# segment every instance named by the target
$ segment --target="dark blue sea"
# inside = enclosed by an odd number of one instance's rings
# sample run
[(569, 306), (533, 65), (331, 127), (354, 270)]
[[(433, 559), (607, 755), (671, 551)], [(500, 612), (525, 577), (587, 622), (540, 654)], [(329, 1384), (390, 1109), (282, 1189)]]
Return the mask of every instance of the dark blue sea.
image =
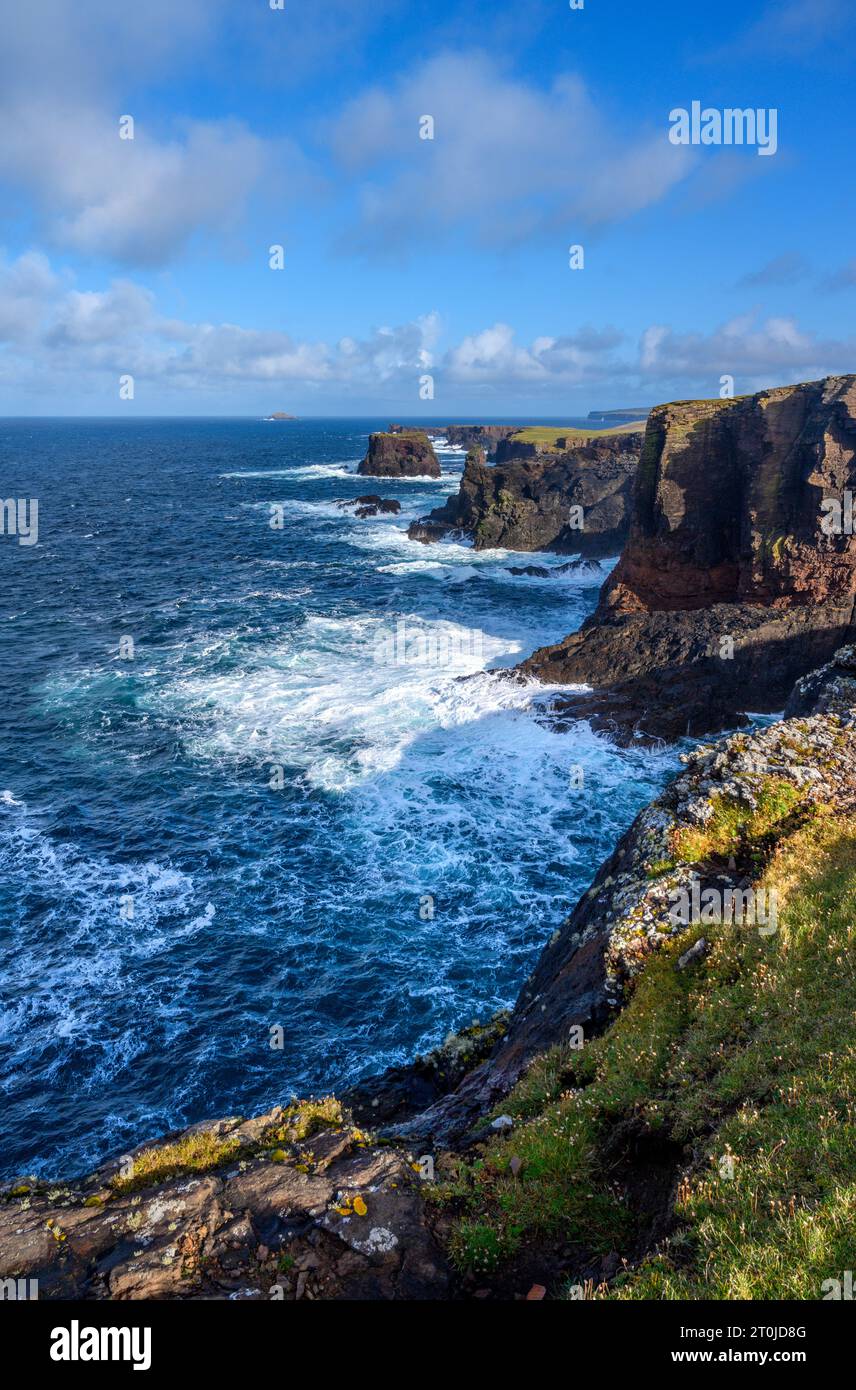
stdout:
[[(542, 717), (547, 690), (502, 680), (492, 673), (574, 629), (594, 607), (602, 575), (512, 576), (511, 564), (559, 565), (566, 557), (477, 552), (454, 542), (428, 548), (407, 539), (406, 525), (457, 489), (463, 455), (444, 451), (442, 480), (372, 481), (354, 476), (375, 421), (169, 420), (0, 421), (0, 496), (39, 499), (38, 544), (0, 536), (0, 853), (2, 1174), (73, 1174), (140, 1141), (207, 1116), (255, 1113), (296, 1094), (324, 1093), (432, 1047), (453, 1030), (511, 1003), (542, 948), (624, 828), (673, 767), (672, 754), (615, 749), (584, 726), (559, 734)], [(335, 503), (371, 491), (402, 501), (401, 516), (359, 520)]]

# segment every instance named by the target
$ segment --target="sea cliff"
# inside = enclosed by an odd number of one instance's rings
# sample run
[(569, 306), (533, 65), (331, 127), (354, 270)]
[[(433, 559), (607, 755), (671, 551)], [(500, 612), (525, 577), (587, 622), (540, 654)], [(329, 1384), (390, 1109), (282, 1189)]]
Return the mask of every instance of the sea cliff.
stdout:
[(488, 466), (483, 451), (475, 446), (468, 452), (459, 492), (409, 529), (410, 538), (430, 542), (456, 532), (471, 537), (475, 549), (502, 548), (524, 551), (540, 550), (595, 558), (618, 554), (629, 530), (632, 483), (641, 451), (642, 435), (626, 434), (588, 443), (558, 453), (541, 451), (535, 444), (518, 446), (533, 450), (533, 456)]
[[(856, 1145), (856, 1028), (853, 1005), (856, 922), (856, 646), (835, 644), (853, 631), (854, 555), (844, 496), (854, 484), (856, 377), (839, 377), (729, 402), (678, 403), (652, 412), (634, 490), (630, 539), (592, 620), (572, 637), (523, 663), (522, 676), (587, 681), (600, 688), (553, 711), (560, 720), (590, 715), (617, 729), (682, 731), (740, 721), (748, 704), (786, 707), (784, 719), (686, 749), (683, 770), (630, 826), (578, 902), (544, 926), (545, 948), (510, 1012), (453, 1038), (429, 1055), (333, 1096), (288, 1102), (259, 1117), (211, 1120), (149, 1142), (81, 1177), (52, 1183), (25, 1176), (0, 1188), (0, 1279), (36, 1282), (43, 1298), (432, 1299), (467, 1298), (821, 1298), (824, 1282), (852, 1266)], [(471, 482), (487, 467), (474, 456)]]
[(668, 737), (699, 733), (744, 722), (747, 710), (777, 712), (798, 677), (829, 659), (837, 647), (853, 640), (856, 585), (856, 542), (846, 522), (846, 501), (856, 487), (856, 377), (849, 376), (771, 390), (736, 400), (685, 402), (658, 407), (650, 416), (635, 482), (629, 539), (618, 565), (604, 587), (597, 611), (579, 632), (534, 653), (519, 669), (525, 677), (595, 687), (577, 706), (578, 712), (626, 738), (638, 733)]

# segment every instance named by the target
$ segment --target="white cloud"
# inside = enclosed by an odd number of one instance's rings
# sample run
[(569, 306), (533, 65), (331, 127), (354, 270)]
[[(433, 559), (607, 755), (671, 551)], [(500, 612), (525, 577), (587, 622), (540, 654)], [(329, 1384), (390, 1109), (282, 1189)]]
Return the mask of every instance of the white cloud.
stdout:
[(770, 317), (760, 322), (754, 315), (744, 315), (730, 320), (710, 333), (677, 333), (667, 326), (649, 327), (642, 341), (641, 366), (647, 375), (673, 381), (708, 381), (712, 389), (720, 374), (735, 375), (738, 391), (758, 389), (775, 383), (851, 370), (856, 360), (856, 343), (819, 340), (814, 333), (801, 329), (792, 317)]
[(334, 344), (294, 341), (287, 333), (235, 325), (185, 322), (159, 314), (152, 292), (126, 280), (116, 280), (104, 291), (80, 291), (53, 274), (44, 256), (28, 254), (11, 263), (0, 263), (0, 358), (5, 379), (73, 377), (82, 384), (113, 379), (124, 373), (156, 381), (174, 391), (216, 392), (254, 383), (295, 382), (311, 388), (342, 382), (358, 390), (375, 390), (382, 383), (407, 377), (412, 382), (433, 364), (433, 349), (440, 331), (437, 316), (431, 313), (403, 326), (379, 326), (366, 340), (344, 337)]
[(554, 400), (564, 391), (577, 392), (590, 388), (609, 392), (611, 398), (627, 392), (650, 401), (672, 399), (691, 393), (710, 397), (718, 394), (722, 374), (734, 375), (738, 392), (744, 393), (775, 385), (853, 370), (856, 363), (856, 341), (823, 341), (788, 317), (771, 317), (761, 321), (749, 314), (732, 320), (707, 333), (680, 333), (665, 325), (650, 325), (641, 334), (636, 352), (621, 351), (625, 336), (615, 329), (583, 328), (573, 335), (559, 338), (539, 337), (528, 347), (516, 343), (512, 328), (501, 323), (468, 338), (448, 351), (441, 365), (441, 379), (500, 395), (522, 390)]
[[(531, 86), (504, 73), (494, 60), (482, 53), (446, 54), (430, 59), (394, 81), (363, 92), (345, 107), (328, 132), (332, 149), (343, 170), (366, 177), (359, 228), (348, 233), (348, 247), (372, 251), (394, 250), (462, 222), (485, 244), (508, 244), (540, 232), (564, 236), (569, 228), (621, 220), (659, 200), (693, 168), (694, 154), (669, 143), (664, 132), (615, 129), (598, 109), (582, 79), (565, 74), (547, 87)], [(434, 140), (419, 139), (419, 120), (424, 114), (434, 117)]]
[(32, 252), (21, 256), (12, 264), (0, 270), (0, 343), (7, 341), (37, 341), (47, 304), (59, 289), (60, 282), (54, 274), (46, 257), (40, 253)]
[(54, 101), (47, 115), (43, 101), (28, 99), (11, 103), (0, 98), (0, 124), (16, 130), (16, 140), (0, 144), (0, 175), (31, 192), (45, 217), (48, 238), (78, 252), (106, 256), (127, 264), (153, 266), (167, 262), (201, 229), (225, 234), (236, 225), (250, 195), (275, 157), (272, 149), (237, 122), (190, 123), (174, 138), (159, 141), (138, 120), (133, 141), (119, 139), (119, 114), (76, 104), (60, 107)]
[(851, 370), (856, 362), (856, 341), (825, 341), (789, 317), (738, 316), (708, 332), (681, 333), (667, 325), (648, 325), (635, 346), (616, 327), (584, 325), (569, 335), (538, 335), (529, 343), (518, 341), (512, 326), (500, 321), (444, 347), (438, 315), (430, 313), (404, 325), (381, 325), (364, 337), (343, 336), (334, 342), (296, 340), (283, 332), (233, 324), (186, 321), (162, 315), (152, 292), (129, 280), (117, 280), (103, 290), (82, 290), (54, 272), (43, 256), (33, 253), (0, 265), (0, 375), (8, 389), (24, 393), (37, 381), (49, 412), (51, 393), (113, 394), (119, 375), (129, 372), (171, 399), (216, 400), (217, 409), (239, 408), (252, 389), (282, 384), (323, 401), (347, 399), (363, 408), (380, 399), (415, 400), (418, 378), (427, 370), (436, 377), (438, 404), (453, 395), (471, 402), (473, 410), (496, 414), (500, 403), (527, 398), (555, 414), (556, 403), (597, 392), (606, 399), (666, 400), (688, 395), (717, 395), (720, 375), (734, 375), (738, 392)]
[[(191, 52), (200, 61), (228, 9), (222, 0), (204, 5), (175, 5), (173, 0), (147, 0), (147, 5), (117, 5), (111, 0), (46, 0), (36, 6), (18, 6), (5, 18), (0, 65), (0, 176), (15, 193), (30, 197), (46, 241), (71, 250), (139, 266), (162, 265), (183, 251), (195, 233), (228, 236), (238, 224), (253, 192), (275, 169), (285, 190), (302, 163), (289, 141), (263, 141), (239, 121), (172, 121), (168, 129), (156, 127), (146, 102), (126, 95), (148, 79), (163, 81), (172, 63), (186, 62)], [(119, 117), (135, 117), (135, 139), (119, 140)]]

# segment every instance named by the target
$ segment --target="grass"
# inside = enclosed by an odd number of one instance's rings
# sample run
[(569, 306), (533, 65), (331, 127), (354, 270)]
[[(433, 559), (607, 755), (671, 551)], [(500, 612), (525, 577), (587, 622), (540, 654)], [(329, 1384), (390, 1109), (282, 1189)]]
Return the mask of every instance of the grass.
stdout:
[(285, 1109), (280, 1119), (265, 1132), (262, 1142), (268, 1145), (300, 1142), (323, 1130), (342, 1126), (346, 1122), (341, 1104), (333, 1095), (317, 1100), (312, 1099), (296, 1102)]
[(787, 818), (793, 814), (803, 797), (798, 787), (787, 779), (772, 777), (765, 778), (756, 796), (754, 807), (750, 807), (745, 800), (717, 795), (712, 799), (713, 813), (702, 828), (683, 828), (674, 835), (672, 846), (678, 857), (689, 863), (699, 863), (714, 857), (727, 857), (750, 845), (760, 852), (766, 840), (775, 835)]
[[(774, 938), (727, 926), (706, 929), (711, 951), (703, 961), (680, 973), (674, 962), (695, 934), (692, 929), (651, 957), (626, 1008), (609, 1031), (578, 1052), (558, 1048), (539, 1059), (501, 1108), (518, 1120), (509, 1140), (492, 1140), (476, 1161), (459, 1161), (452, 1178), (433, 1192), (454, 1219), (449, 1253), (459, 1270), (485, 1275), (508, 1263), (524, 1243), (572, 1242), (594, 1255), (614, 1250), (627, 1255), (644, 1229), (614, 1147), (622, 1128), (668, 1141), (684, 1169), (675, 1209), (678, 1226), (669, 1242), (598, 1295), (619, 1298), (820, 1298), (822, 1282), (854, 1267), (856, 1200), (856, 1032), (853, 947), (856, 919), (856, 823), (821, 815), (798, 828), (784, 828), (762, 881), (779, 896), (779, 931)], [(762, 835), (786, 821), (790, 806), (780, 787), (767, 787), (752, 825)], [(738, 831), (730, 809), (722, 808), (705, 850), (728, 848)], [(508, 1166), (513, 1155), (523, 1163), (515, 1180)]]
[[(706, 1131), (703, 1161), (681, 1184), (676, 1209), (682, 1223), (676, 1241), (622, 1280), (615, 1296), (627, 1298), (820, 1299), (823, 1282), (853, 1268), (856, 1255), (856, 1048), (854, 945), (856, 941), (856, 823), (823, 818), (795, 832), (779, 847), (765, 878), (780, 897), (780, 932), (771, 955), (751, 936), (740, 945), (733, 936), (715, 964), (716, 994), (699, 1003), (665, 1081), (672, 1094), (671, 1129), (676, 1138), (692, 1140)], [(724, 1155), (732, 1159), (733, 1177), (722, 1179), (719, 1166)]]
[[(207, 1172), (242, 1154), (249, 1156), (266, 1150), (272, 1162), (285, 1162), (290, 1156), (281, 1144), (296, 1144), (323, 1130), (339, 1127), (346, 1122), (340, 1102), (334, 1096), (296, 1102), (284, 1109), (280, 1117), (265, 1129), (257, 1143), (247, 1144), (235, 1137), (218, 1138), (212, 1130), (204, 1130), (187, 1135), (172, 1143), (146, 1149), (134, 1158), (131, 1175), (115, 1177), (111, 1184), (113, 1192), (118, 1195), (151, 1187), (181, 1174)], [(361, 1138), (360, 1132), (355, 1130), (354, 1135)]]
[(549, 450), (559, 451), (558, 439), (568, 439), (569, 445), (618, 435), (643, 433), (645, 429), (645, 419), (639, 421), (598, 428), (560, 427), (556, 428), (536, 426), (522, 428), (511, 437), (512, 441), (538, 444)]
[[(517, 1126), (509, 1140), (493, 1140), (466, 1174), (460, 1172), (451, 1191), (438, 1190), (437, 1200), (457, 1203), (462, 1209), (449, 1246), (452, 1261), (461, 1271), (487, 1273), (515, 1253), (523, 1241), (555, 1236), (605, 1254), (633, 1237), (633, 1212), (612, 1185), (609, 1172), (599, 1160), (599, 1147), (611, 1122), (631, 1113), (646, 1113), (655, 1128), (661, 1121), (652, 1093), (654, 1082), (664, 1067), (685, 1016), (689, 981), (673, 967), (684, 935), (653, 959), (640, 979), (633, 1000), (611, 1031), (579, 1051), (555, 1049), (538, 1061), (502, 1106), (502, 1111), (526, 1120)], [(511, 1156), (522, 1160), (516, 1179), (509, 1168)]]
[(182, 1173), (202, 1173), (217, 1167), (236, 1155), (240, 1148), (238, 1139), (219, 1138), (211, 1131), (204, 1130), (183, 1137), (174, 1143), (144, 1150), (134, 1158), (132, 1175), (114, 1178), (111, 1185), (114, 1193), (123, 1194), (157, 1184)]

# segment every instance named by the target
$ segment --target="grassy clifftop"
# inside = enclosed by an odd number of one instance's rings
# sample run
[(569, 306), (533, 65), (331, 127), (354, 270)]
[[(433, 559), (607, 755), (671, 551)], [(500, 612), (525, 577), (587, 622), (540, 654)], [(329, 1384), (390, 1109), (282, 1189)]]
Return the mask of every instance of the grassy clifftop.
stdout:
[[(638, 420), (610, 426), (586, 428), (565, 426), (556, 428), (539, 426), (523, 427), (510, 436), (512, 442), (537, 444), (545, 451), (561, 452), (562, 448), (567, 448), (579, 443), (622, 435), (643, 433), (645, 429), (645, 420)], [(567, 441), (564, 445), (559, 445), (559, 440)]]
[(450, 1158), (433, 1193), (458, 1271), (488, 1284), (519, 1268), (549, 1272), (552, 1252), (562, 1250), (560, 1265), (580, 1271), (565, 1281), (566, 1296), (629, 1299), (820, 1299), (824, 1282), (852, 1268), (856, 1251), (856, 968), (856, 821), (815, 806), (802, 825), (787, 817), (755, 828), (766, 863), (762, 885), (778, 895), (778, 930), (766, 936), (753, 927), (705, 925), (706, 954), (679, 970), (676, 962), (702, 934), (694, 925), (648, 960), (622, 1013), (608, 1033), (578, 1050), (559, 1046), (538, 1060), (498, 1112), (515, 1120), (509, 1137), (496, 1137), (474, 1158)]

